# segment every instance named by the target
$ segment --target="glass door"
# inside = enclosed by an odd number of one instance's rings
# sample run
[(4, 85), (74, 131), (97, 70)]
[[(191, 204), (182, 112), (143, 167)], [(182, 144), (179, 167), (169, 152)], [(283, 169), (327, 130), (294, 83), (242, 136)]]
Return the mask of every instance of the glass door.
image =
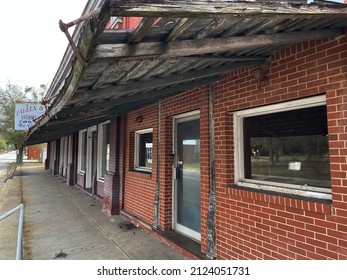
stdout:
[(174, 128), (175, 126), (175, 140), (174, 147), (175, 151), (174, 172), (174, 229), (179, 232), (193, 239), (200, 241), (201, 236), (200, 231), (200, 124), (199, 113), (188, 117), (175, 118)]

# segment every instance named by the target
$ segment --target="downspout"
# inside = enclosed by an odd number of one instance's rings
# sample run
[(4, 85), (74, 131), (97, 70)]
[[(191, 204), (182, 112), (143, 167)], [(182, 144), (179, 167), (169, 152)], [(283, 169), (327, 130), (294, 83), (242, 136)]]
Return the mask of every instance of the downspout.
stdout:
[(215, 133), (214, 120), (214, 86), (210, 82), (209, 87), (209, 133), (210, 155), (210, 185), (209, 202), (207, 218), (207, 251), (206, 256), (212, 259), (216, 257), (216, 246), (215, 242), (216, 230), (216, 200), (215, 177), (215, 138), (214, 131)]
[(158, 103), (158, 121), (157, 148), (157, 176), (156, 189), (154, 203), (154, 217), (153, 228), (157, 229), (158, 227), (159, 222), (160, 196), (160, 144), (161, 140), (160, 135), (161, 127), (160, 123), (161, 119), (161, 100), (159, 100)]

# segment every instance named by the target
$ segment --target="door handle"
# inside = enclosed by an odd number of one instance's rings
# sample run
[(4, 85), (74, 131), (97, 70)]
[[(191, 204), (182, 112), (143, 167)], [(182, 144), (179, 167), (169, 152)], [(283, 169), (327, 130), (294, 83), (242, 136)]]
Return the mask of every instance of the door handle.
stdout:
[(179, 165), (183, 165), (183, 161), (178, 161), (177, 164)]

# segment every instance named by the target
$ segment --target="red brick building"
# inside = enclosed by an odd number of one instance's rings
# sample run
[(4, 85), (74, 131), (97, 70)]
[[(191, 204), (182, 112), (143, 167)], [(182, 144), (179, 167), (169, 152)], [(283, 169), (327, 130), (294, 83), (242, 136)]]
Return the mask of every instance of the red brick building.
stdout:
[[(68, 185), (76, 186), (101, 200), (106, 215), (122, 214), (135, 224), (142, 226), (193, 258), (242, 259), (347, 259), (347, 42), (347, 8), (344, 4), (325, 5), (321, 2), (308, 5), (300, 0), (292, 4), (250, 2), (254, 12), (247, 14), (247, 7), (236, 12), (245, 3), (239, 2), (220, 1), (219, 6), (206, 2), (202, 8), (185, 2), (190, 8), (182, 11), (178, 2), (177, 9), (162, 7), (159, 11), (143, 1), (121, 5), (117, 0), (102, 8), (99, 17), (103, 16), (103, 8), (114, 16), (123, 16), (116, 29), (111, 27), (109, 19), (104, 21), (106, 28), (114, 29), (112, 39), (103, 34), (98, 37), (98, 44), (92, 57), (81, 47), (81, 53), (90, 59), (84, 66), (82, 61), (75, 61), (75, 75), (80, 75), (77, 84), (72, 79), (69, 85), (76, 89), (70, 93), (69, 87), (63, 88), (66, 103), (52, 102), (50, 112), (57, 117), (43, 119), (38, 130), (33, 129), (27, 136), (28, 144), (45, 140), (49, 142), (47, 166), (52, 172), (65, 177)], [(56, 91), (53, 84), (47, 98)], [(269, 4), (272, 9), (263, 9)], [(127, 33), (119, 31), (133, 29)]]

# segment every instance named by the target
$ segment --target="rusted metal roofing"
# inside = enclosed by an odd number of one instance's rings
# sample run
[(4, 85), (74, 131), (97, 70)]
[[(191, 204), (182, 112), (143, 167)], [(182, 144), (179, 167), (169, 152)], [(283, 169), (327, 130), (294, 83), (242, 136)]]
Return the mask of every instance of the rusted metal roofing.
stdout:
[[(28, 132), (25, 143), (29, 145), (44, 142), (65, 136), (82, 129), (155, 102), (162, 98), (180, 93), (184, 90), (204, 85), (216, 81), (220, 75), (237, 68), (257, 66), (266, 64), (271, 55), (296, 43), (318, 39), (333, 38), (343, 35), (346, 31), (347, 21), (347, 5), (322, 1), (308, 4), (304, 1), (242, 1), (220, 0), (210, 1), (166, 0), (162, 1), (150, 0), (117, 0), (103, 1), (89, 1), (85, 10), (85, 14), (72, 37), (78, 49), (68, 48), (60, 66), (46, 96), (48, 111)], [(140, 17), (140, 23), (135, 30), (106, 30), (106, 24), (116, 17)], [(93, 17), (89, 17), (88, 13), (94, 11)]]

